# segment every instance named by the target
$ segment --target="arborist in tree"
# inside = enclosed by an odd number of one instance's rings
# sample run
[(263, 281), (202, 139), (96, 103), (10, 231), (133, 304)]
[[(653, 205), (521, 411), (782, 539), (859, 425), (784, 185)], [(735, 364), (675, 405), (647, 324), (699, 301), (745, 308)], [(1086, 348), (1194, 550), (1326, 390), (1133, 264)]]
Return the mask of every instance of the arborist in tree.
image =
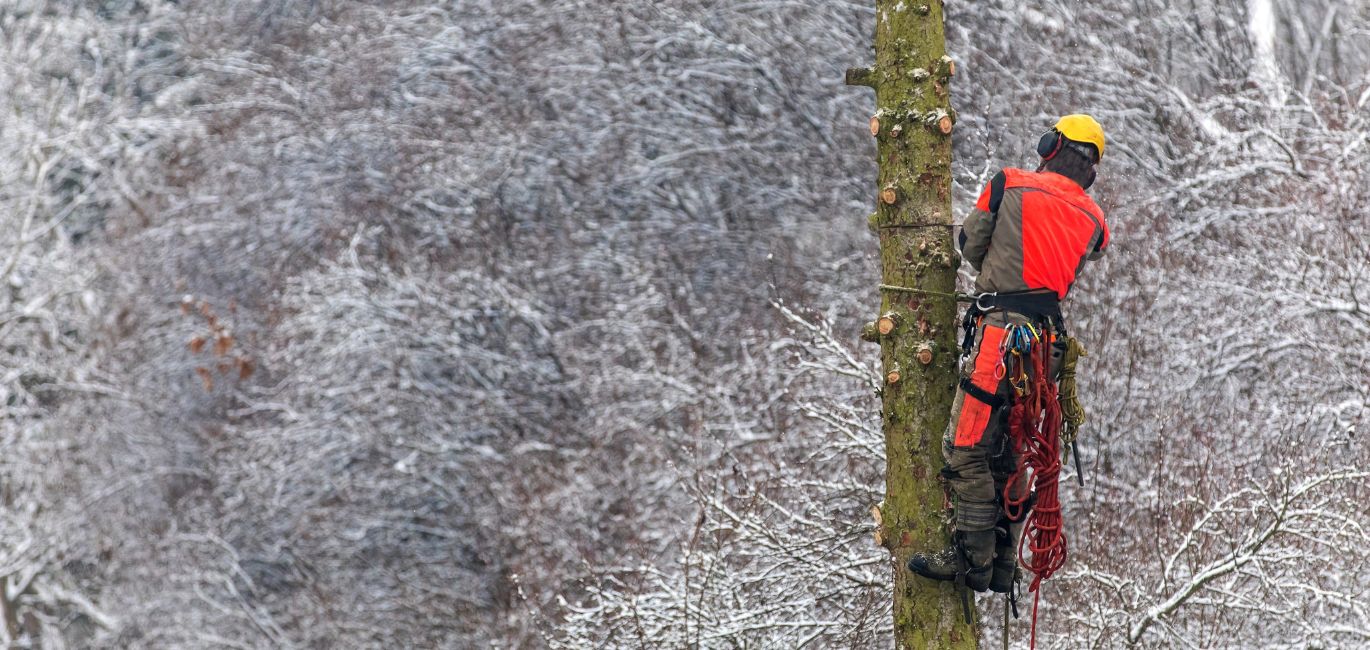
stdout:
[[(1109, 244), (1109, 233), (1102, 211), (1085, 192), (1093, 182), (1106, 143), (1102, 127), (1088, 114), (1063, 116), (1038, 142), (1041, 163), (1036, 172), (1007, 168), (996, 175), (983, 192), (972, 214), (965, 221), (958, 241), (963, 256), (977, 272), (975, 301), (966, 314), (961, 376), (943, 446), (946, 465), (943, 472), (955, 505), (955, 530), (951, 546), (939, 552), (913, 554), (907, 567), (917, 574), (937, 580), (954, 580), (975, 591), (1011, 592), (1015, 583), (1018, 543), (1025, 520), (1029, 520), (1025, 547), (1031, 551), (1032, 590), (1065, 560), (1055, 483), (1060, 467), (1061, 406), (1058, 402), (1056, 379), (1066, 352), (1079, 352), (1066, 336), (1060, 306), (1086, 261), (1098, 259)], [(1084, 413), (1072, 414), (1067, 403), (1065, 418), (1078, 426)], [(1074, 401), (1073, 386), (1064, 399)]]

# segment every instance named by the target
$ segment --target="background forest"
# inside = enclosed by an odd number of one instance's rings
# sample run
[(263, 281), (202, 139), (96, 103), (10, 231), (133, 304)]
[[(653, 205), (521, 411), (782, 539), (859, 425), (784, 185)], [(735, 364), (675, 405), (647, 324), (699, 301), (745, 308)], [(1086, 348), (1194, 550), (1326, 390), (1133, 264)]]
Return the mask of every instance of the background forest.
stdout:
[[(0, 618), (10, 648), (888, 648), (890, 574), (866, 509), (883, 494), (883, 448), (873, 387), (877, 351), (856, 336), (877, 306), (875, 244), (864, 223), (876, 193), (868, 90), (843, 86), (844, 68), (869, 63), (873, 2), (705, 1), (6, 0), (0, 10)], [(1079, 282), (1066, 313), (1091, 352), (1083, 363), (1085, 489), (1063, 479), (1072, 560), (1044, 589), (1041, 647), (1350, 648), (1370, 646), (1367, 401), (1370, 391), (1370, 189), (1370, 5), (1338, 0), (1007, 2), (947, 2), (949, 50), (957, 61), (956, 204), (963, 211), (998, 168), (1035, 165), (1030, 147), (1060, 113), (1090, 111), (1110, 135), (1094, 194), (1110, 218), (1114, 246)]]

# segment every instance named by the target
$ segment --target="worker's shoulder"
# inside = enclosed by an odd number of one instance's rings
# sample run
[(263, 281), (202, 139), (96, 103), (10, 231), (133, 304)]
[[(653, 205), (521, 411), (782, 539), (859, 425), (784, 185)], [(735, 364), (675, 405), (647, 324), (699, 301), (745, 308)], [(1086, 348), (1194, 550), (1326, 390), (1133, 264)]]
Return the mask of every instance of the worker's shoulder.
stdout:
[(1021, 187), (1028, 187), (1066, 194), (1074, 192), (1083, 193), (1079, 186), (1069, 179), (1053, 172), (1038, 172), (1009, 167), (1003, 169), (1000, 173), (1004, 175), (1006, 187), (1010, 188)]
[(1037, 172), (1014, 168), (1004, 168), (1002, 172), (1006, 190), (1038, 190), (1077, 207), (1102, 220), (1104, 212), (1078, 184), (1062, 175), (1051, 172)]

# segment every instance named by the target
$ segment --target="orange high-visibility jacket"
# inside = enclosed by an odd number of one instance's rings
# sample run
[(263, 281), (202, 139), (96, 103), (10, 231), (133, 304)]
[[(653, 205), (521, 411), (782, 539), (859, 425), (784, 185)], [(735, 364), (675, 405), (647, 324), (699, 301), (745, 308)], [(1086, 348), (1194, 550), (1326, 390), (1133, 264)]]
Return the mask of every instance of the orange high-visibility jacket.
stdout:
[(1109, 244), (1109, 231), (1101, 210), (1077, 183), (1059, 174), (1006, 168), (986, 186), (973, 212), (963, 223), (960, 241), (963, 257), (979, 272), (975, 285), (976, 292), (1008, 292), (1047, 289), (1053, 290), (1059, 299), (1064, 299), (1086, 260), (1097, 260)]

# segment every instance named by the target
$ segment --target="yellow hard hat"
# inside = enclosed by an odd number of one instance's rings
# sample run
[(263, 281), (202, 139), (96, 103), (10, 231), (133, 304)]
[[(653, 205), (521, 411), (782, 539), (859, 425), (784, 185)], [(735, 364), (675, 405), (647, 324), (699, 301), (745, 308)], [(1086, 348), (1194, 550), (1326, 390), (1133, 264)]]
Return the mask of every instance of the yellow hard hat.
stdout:
[(1060, 133), (1065, 139), (1076, 142), (1094, 145), (1098, 154), (1098, 158), (1101, 159), (1105, 148), (1105, 135), (1102, 127), (1092, 116), (1085, 114), (1072, 114), (1061, 117), (1054, 126), (1054, 130)]

